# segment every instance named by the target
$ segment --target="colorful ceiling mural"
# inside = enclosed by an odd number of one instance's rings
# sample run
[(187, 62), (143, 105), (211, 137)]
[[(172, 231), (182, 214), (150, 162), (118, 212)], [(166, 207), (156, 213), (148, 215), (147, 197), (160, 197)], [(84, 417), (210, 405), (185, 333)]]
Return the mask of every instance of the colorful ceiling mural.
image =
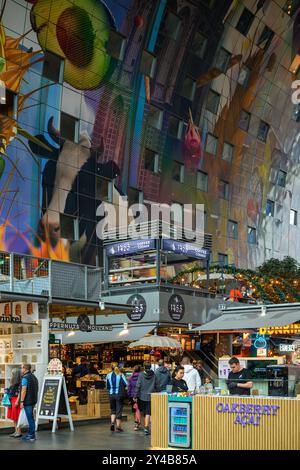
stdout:
[(141, 191), (145, 200), (164, 203), (205, 204), (206, 230), (213, 238), (213, 260), (226, 255), (229, 263), (253, 269), (269, 257), (282, 258), (288, 254), (300, 261), (300, 241), (297, 215), (300, 210), (299, 147), (300, 106), (291, 102), (292, 84), (298, 77), (300, 1), (200, 0), (184, 0), (9, 0), (2, 2), (0, 38), (0, 249), (95, 265), (101, 247), (96, 235), (96, 210), (102, 200), (116, 201), (118, 195), (128, 195), (129, 202), (135, 202)]

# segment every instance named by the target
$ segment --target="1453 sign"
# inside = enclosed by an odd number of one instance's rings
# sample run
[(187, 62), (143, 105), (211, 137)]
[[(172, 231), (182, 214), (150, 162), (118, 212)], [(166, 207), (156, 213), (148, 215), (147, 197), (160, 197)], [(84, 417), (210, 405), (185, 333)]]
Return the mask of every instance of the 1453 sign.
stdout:
[(185, 306), (183, 298), (181, 296), (177, 294), (173, 294), (170, 298), (168, 304), (168, 311), (171, 318), (175, 321), (179, 321), (183, 318), (185, 311)]

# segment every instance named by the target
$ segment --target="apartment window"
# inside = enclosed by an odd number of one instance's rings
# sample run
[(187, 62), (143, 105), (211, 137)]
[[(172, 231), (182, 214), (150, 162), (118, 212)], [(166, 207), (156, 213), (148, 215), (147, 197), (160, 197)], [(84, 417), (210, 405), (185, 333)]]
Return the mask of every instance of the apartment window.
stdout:
[(242, 109), (239, 123), (239, 127), (247, 132), (249, 127), (251, 114), (248, 112)]
[(230, 220), (228, 221), (227, 232), (227, 236), (230, 238), (237, 239), (238, 237), (238, 223), (234, 221)]
[(229, 183), (225, 181), (221, 180), (219, 182), (219, 198), (221, 198), (227, 200), (229, 199)]
[(274, 216), (274, 201), (270, 200), (267, 200), (266, 209), (266, 215), (272, 217)]
[(60, 216), (60, 224), (61, 238), (71, 240), (79, 240), (79, 226), (78, 219), (69, 215), (64, 214), (60, 213), (59, 218)]
[(267, 137), (269, 130), (269, 124), (264, 121), (260, 120), (257, 137), (260, 140), (264, 142), (266, 142)]
[(120, 61), (122, 61), (124, 57), (126, 45), (126, 37), (119, 33), (119, 32), (112, 30), (110, 30), (107, 45), (107, 50), (110, 56)]
[(61, 112), (60, 127), (61, 137), (65, 138), (74, 142), (78, 142), (78, 138), (79, 120), (74, 117), (63, 112)]
[(243, 65), (240, 70), (239, 72), (238, 81), (239, 84), (246, 88), (247, 87), (250, 74), (250, 70), (247, 66)]
[(181, 21), (179, 17), (169, 10), (165, 15), (161, 23), (155, 46), (155, 54), (158, 55), (163, 48), (164, 42), (166, 38), (176, 41), (177, 38), (180, 31), (181, 25)]
[(45, 51), (44, 56), (43, 68), (42, 75), (46, 78), (54, 82), (62, 83), (63, 79), (64, 59), (63, 59), (57, 55), (49, 51)]
[(300, 104), (295, 104), (297, 105), (294, 105), (293, 109), (292, 118), (294, 121), (299, 122), (300, 120)]
[(172, 179), (175, 181), (182, 183), (184, 182), (184, 165), (178, 162), (173, 162), (172, 173)]
[(258, 40), (257, 45), (262, 47), (262, 48), (266, 50), (269, 46), (274, 36), (274, 32), (269, 28), (266, 26), (265, 26)]
[(181, 96), (182, 96), (191, 101), (193, 101), (195, 95), (196, 89), (196, 81), (191, 78), (187, 77), (184, 78), (181, 90)]
[(154, 173), (158, 173), (159, 171), (159, 155), (153, 151), (149, 149), (145, 149), (145, 158), (144, 162), (145, 169), (153, 172)]
[(17, 94), (14, 93), (8, 89), (3, 87), (3, 90), (1, 90), (0, 109), (0, 114), (3, 115), (10, 117), (15, 119), (17, 115), (17, 108), (18, 98)]
[[(171, 208), (170, 217), (170, 221), (171, 225), (177, 224), (178, 225), (182, 225), (183, 220), (184, 210), (183, 204), (175, 201), (172, 201)], [(172, 236), (172, 232), (171, 230), (171, 234)]]
[(150, 109), (148, 116), (148, 125), (149, 125), (161, 131), (163, 119), (163, 111), (155, 107), (151, 106)]
[(168, 134), (176, 138), (181, 139), (182, 136), (184, 123), (175, 117), (174, 116), (170, 116), (169, 119), (168, 130)]
[(218, 52), (215, 64), (216, 69), (217, 68), (225, 74), (228, 68), (231, 55), (226, 49), (222, 48)]
[(228, 266), (228, 255), (222, 253), (218, 253), (218, 264), (221, 266)]
[(99, 200), (108, 202), (112, 202), (113, 196), (113, 185), (111, 181), (105, 178), (98, 176), (96, 176), (96, 199)]
[(209, 90), (206, 107), (207, 110), (213, 112), (211, 113), (217, 114), (218, 109), (221, 95), (218, 93), (212, 90)]
[(201, 32), (197, 32), (195, 35), (192, 45), (191, 49), (192, 53), (198, 57), (198, 58), (202, 58), (204, 57), (207, 44), (207, 37), (202, 34)]
[(290, 223), (291, 225), (295, 225), (296, 227), (297, 223), (297, 211), (291, 209), (290, 212)]
[(236, 29), (242, 34), (246, 36), (249, 31), (252, 24), (255, 16), (251, 11), (246, 8), (245, 7), (240, 17), (236, 26)]
[(222, 154), (222, 159), (228, 162), (231, 162), (233, 157), (234, 147), (233, 145), (226, 142), (224, 142)]
[(287, 173), (284, 171), (280, 170), (278, 171), (277, 180), (277, 184), (282, 187), (284, 188), (286, 185), (286, 179)]
[(215, 155), (217, 154), (218, 140), (218, 138), (209, 133), (208, 132), (207, 137), (205, 150), (209, 153)]
[(197, 171), (197, 189), (203, 191), (207, 192), (208, 190), (208, 174), (204, 172), (200, 171)]
[(148, 76), (151, 78), (153, 78), (155, 72), (156, 62), (156, 57), (151, 53), (145, 50), (143, 50), (142, 55), (140, 66), (140, 72), (144, 75)]
[(248, 243), (255, 244), (256, 244), (256, 228), (250, 227), (248, 225), (247, 234), (247, 239)]
[(129, 187), (127, 192), (128, 200), (128, 205), (130, 206), (134, 204), (143, 204), (143, 191), (141, 191), (135, 188)]

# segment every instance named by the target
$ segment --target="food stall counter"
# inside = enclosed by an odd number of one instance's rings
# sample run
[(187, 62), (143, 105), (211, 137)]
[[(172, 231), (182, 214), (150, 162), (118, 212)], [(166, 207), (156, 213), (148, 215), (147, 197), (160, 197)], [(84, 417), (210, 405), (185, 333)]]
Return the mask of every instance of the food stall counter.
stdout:
[[(162, 449), (186, 447), (195, 450), (300, 450), (300, 399), (287, 397), (236, 396), (202, 395), (196, 395), (189, 397), (191, 402), (187, 411), (171, 411), (174, 407), (174, 396), (164, 393), (151, 395), (152, 422), (151, 441), (152, 449)], [(178, 436), (189, 433), (190, 439), (174, 438), (173, 434)], [(186, 403), (186, 397), (177, 397), (176, 402)], [(190, 414), (189, 419), (184, 419)]]

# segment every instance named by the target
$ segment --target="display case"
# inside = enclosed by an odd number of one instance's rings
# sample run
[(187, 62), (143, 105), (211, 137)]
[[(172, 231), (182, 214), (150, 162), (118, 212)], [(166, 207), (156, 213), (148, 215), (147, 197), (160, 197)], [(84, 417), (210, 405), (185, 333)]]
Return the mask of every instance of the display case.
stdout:
[(168, 406), (168, 442), (169, 446), (174, 447), (190, 448), (191, 444), (191, 418), (190, 420), (191, 412), (191, 403), (187, 402), (183, 403), (169, 401)]

